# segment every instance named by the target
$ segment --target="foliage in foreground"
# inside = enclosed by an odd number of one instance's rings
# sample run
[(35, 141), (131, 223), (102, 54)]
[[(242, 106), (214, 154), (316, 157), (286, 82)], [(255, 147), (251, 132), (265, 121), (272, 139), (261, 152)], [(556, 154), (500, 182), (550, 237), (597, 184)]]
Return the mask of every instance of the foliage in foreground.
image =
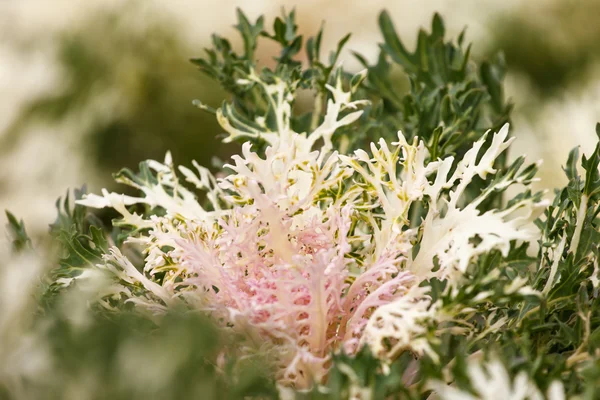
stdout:
[[(3, 368), (0, 378), (6, 398), (31, 398), (47, 392), (46, 398), (238, 398), (246, 396), (337, 399), (434, 398), (533, 399), (594, 398), (599, 383), (598, 238), (600, 145), (586, 158), (573, 151), (564, 167), (570, 183), (549, 201), (531, 189), (537, 167), (520, 157), (508, 163), (510, 106), (502, 98), (502, 61), (475, 66), (461, 36), (454, 42), (445, 40), (442, 19), (435, 15), (430, 32), (421, 31), (414, 53), (403, 47), (386, 12), (379, 17), (384, 40), (377, 64), (370, 65), (358, 55), (366, 70), (353, 75), (336, 66), (346, 36), (326, 63), (319, 57), (322, 32), (305, 42), (297, 33), (293, 12), (275, 20), (272, 32), (265, 32), (262, 17), (253, 24), (239, 11), (237, 27), (244, 40), (243, 53), (235, 53), (227, 40), (216, 35), (204, 58), (192, 60), (202, 71), (219, 81), (232, 98), (216, 110), (197, 102), (200, 107), (213, 113), (226, 133), (225, 141), (241, 141), (243, 150), (215, 176), (202, 166), (175, 167), (169, 153), (163, 162), (151, 160), (141, 163), (138, 172), (123, 169), (115, 178), (140, 192), (136, 197), (103, 191), (102, 195), (75, 193), (75, 207), (66, 198), (51, 232), (60, 248), (60, 262), (38, 286), (35, 280), (45, 262), (33, 253), (22, 224), (9, 214), (14, 259), (7, 255), (1, 324)], [(253, 58), (260, 37), (279, 43), (281, 50), (273, 69), (260, 68)], [(86, 207), (114, 209), (121, 217), (105, 228)], [(407, 74), (411, 89), (402, 96), (394, 89), (398, 66)], [(297, 100), (301, 90), (314, 94), (314, 106), (308, 112)], [(15, 281), (25, 294), (36, 294), (36, 301), (25, 301), (14, 295)], [(297, 61), (304, 47), (309, 65)], [(33, 266), (15, 270), (13, 263)]]

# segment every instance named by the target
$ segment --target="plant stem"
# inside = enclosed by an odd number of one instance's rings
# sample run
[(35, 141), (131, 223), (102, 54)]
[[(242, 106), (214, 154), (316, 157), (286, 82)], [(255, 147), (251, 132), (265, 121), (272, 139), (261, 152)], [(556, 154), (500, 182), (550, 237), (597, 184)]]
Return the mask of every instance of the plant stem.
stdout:
[(545, 286), (542, 292), (546, 296), (553, 286), (554, 279), (558, 269), (558, 265), (562, 257), (566, 243), (567, 234), (565, 234), (562, 239), (557, 249), (554, 253), (554, 259), (551, 268), (550, 274), (547, 281)]
[(314, 107), (312, 115), (310, 128), (311, 132), (315, 130), (317, 128), (320, 119), (323, 100), (323, 94), (319, 92), (316, 96), (315, 99), (314, 103)]
[(585, 220), (588, 202), (588, 197), (585, 193), (582, 196), (580, 205), (577, 213), (577, 217), (576, 226), (573, 237), (571, 242), (569, 251), (576, 255), (577, 255), (577, 248), (579, 243), (582, 230)]

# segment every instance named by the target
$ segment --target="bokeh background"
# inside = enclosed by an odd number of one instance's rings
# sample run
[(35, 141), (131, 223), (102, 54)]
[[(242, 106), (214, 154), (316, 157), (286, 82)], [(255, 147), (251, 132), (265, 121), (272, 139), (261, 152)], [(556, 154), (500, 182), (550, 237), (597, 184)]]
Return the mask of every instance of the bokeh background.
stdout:
[[(564, 183), (561, 166), (571, 148), (578, 145), (590, 153), (595, 143), (594, 125), (600, 118), (600, 24), (596, 23), (600, 8), (599, 0), (379, 0), (361, 1), (335, 0), (269, 1), (146, 0), (142, 1), (90, 0), (0, 0), (0, 209), (9, 209), (24, 219), (32, 236), (42, 235), (55, 217), (54, 201), (69, 189), (86, 184), (91, 191), (113, 186), (111, 174), (124, 166), (133, 167), (146, 158), (161, 159), (167, 150), (171, 150), (177, 164), (189, 164), (193, 158), (205, 165), (228, 156), (233, 148), (222, 145), (216, 137), (222, 132), (211, 116), (191, 105), (195, 98), (218, 107), (224, 94), (188, 62), (189, 58), (200, 55), (215, 31), (239, 44), (233, 28), (236, 7), (241, 7), (253, 20), (264, 13), (269, 24), (282, 10), (295, 7), (301, 34), (314, 35), (325, 20), (324, 50), (328, 51), (349, 31), (353, 35), (342, 58), (346, 69), (360, 69), (349, 50), (355, 50), (374, 61), (380, 39), (376, 16), (382, 8), (389, 9), (402, 40), (412, 47), (420, 26), (428, 26), (435, 10), (443, 16), (450, 35), (456, 35), (467, 25), (467, 40), (474, 43), (475, 60), (491, 57), (503, 49), (507, 62), (506, 94), (515, 102), (513, 133), (518, 137), (512, 155), (526, 153), (531, 161), (544, 158), (539, 187), (551, 189)], [(259, 46), (260, 60), (270, 60), (275, 49), (267, 45)]]

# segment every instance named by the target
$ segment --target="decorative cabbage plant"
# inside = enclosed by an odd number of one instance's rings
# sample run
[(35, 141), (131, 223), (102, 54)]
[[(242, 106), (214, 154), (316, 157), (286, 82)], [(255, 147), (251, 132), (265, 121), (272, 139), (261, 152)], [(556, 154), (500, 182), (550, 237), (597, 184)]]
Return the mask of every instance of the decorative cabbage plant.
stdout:
[[(151, 160), (141, 163), (138, 173), (123, 169), (115, 178), (138, 193), (77, 194), (74, 208), (66, 200), (52, 231), (63, 250), (59, 268), (52, 268), (41, 289), (42, 321), (74, 301), (83, 302), (92, 316), (119, 322), (129, 318), (149, 327), (138, 339), (166, 337), (160, 356), (139, 345), (118, 345), (106, 367), (121, 371), (131, 357), (139, 363), (117, 380), (105, 396), (145, 396), (165, 398), (183, 365), (203, 373), (205, 383), (215, 377), (210, 396), (245, 397), (319, 398), (564, 399), (567, 395), (591, 396), (600, 382), (597, 238), (600, 146), (581, 163), (586, 176), (579, 176), (577, 151), (572, 151), (565, 170), (571, 182), (551, 200), (531, 189), (537, 166), (519, 157), (508, 163), (510, 106), (502, 98), (502, 60), (475, 67), (461, 35), (456, 43), (446, 41), (443, 23), (436, 14), (430, 33), (420, 32), (415, 52), (406, 51), (385, 12), (379, 21), (385, 41), (378, 62), (373, 66), (357, 54), (366, 69), (354, 75), (343, 70), (337, 61), (347, 36), (326, 63), (319, 57), (322, 32), (306, 41), (307, 62), (298, 61), (304, 38), (297, 33), (293, 12), (275, 20), (272, 34), (264, 31), (262, 17), (253, 24), (239, 11), (237, 28), (243, 36), (243, 53), (236, 53), (227, 40), (214, 35), (214, 47), (193, 62), (223, 85), (232, 98), (216, 109), (195, 101), (199, 107), (215, 114), (227, 141), (241, 142), (241, 151), (214, 173), (202, 165), (176, 166), (168, 152), (163, 162)], [(215, 341), (190, 365), (182, 362), (189, 350), (169, 341), (169, 330), (194, 328), (174, 315), (207, 317), (212, 325), (189, 334), (228, 337)], [(259, 67), (254, 57), (259, 36), (276, 42), (282, 47), (274, 68)], [(248, 360), (258, 360), (265, 375), (245, 385), (249, 371), (240, 367)], [(30, 247), (21, 224), (11, 217), (15, 249)], [(110, 231), (93, 215), (94, 208), (111, 208), (116, 215)], [(400, 96), (394, 69), (401, 67), (409, 78), (410, 92)], [(204, 393), (187, 380), (184, 386), (191, 397)], [(159, 381), (141, 379), (148, 367)], [(49, 383), (23, 378), (37, 389)], [(315, 98), (311, 108), (304, 101), (306, 91)]]

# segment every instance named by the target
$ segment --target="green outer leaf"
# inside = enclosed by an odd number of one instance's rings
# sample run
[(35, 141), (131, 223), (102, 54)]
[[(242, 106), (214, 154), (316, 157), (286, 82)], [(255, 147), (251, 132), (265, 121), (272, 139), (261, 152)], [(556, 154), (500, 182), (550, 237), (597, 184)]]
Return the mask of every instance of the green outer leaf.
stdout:
[(32, 249), (32, 243), (29, 237), (26, 232), (25, 227), (23, 220), (18, 220), (12, 213), (5, 209), (5, 213), (8, 221), (7, 228), (8, 234), (12, 244), (13, 251), (18, 253), (23, 251)]

